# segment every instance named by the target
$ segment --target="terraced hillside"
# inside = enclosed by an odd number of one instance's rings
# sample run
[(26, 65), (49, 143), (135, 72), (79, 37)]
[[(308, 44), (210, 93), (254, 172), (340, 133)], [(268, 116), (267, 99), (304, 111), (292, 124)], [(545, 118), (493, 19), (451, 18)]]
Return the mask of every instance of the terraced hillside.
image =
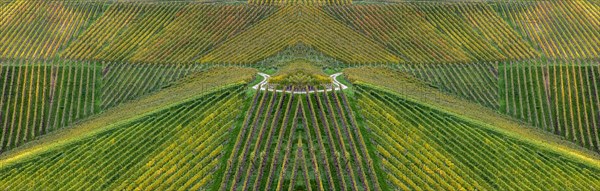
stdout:
[(0, 190), (385, 190), (600, 190), (600, 3), (595, 0), (558, 1), (481, 1), (417, 0), (401, 1), (303, 0), (195, 1), (189, 0), (69, 1), (0, 0)]

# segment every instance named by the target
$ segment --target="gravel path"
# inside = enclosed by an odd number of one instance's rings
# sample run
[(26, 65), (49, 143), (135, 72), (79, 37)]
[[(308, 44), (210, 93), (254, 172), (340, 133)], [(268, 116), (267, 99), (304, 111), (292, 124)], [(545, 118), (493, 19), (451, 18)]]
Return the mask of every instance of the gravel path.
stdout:
[[(333, 88), (328, 88), (327, 91), (329, 91), (336, 90), (334, 91), (341, 90), (349, 88), (348, 87), (340, 82), (336, 79), (339, 76), (343, 74), (341, 73), (336, 73), (329, 76), (332, 78), (333, 84)], [(257, 73), (260, 75), (264, 77), (264, 78), (261, 82), (257, 84), (252, 87), (253, 89), (257, 89), (261, 86), (261, 90), (267, 90), (266, 85), (268, 80), (271, 76), (267, 74), (263, 73)], [(294, 91), (293, 93), (296, 94), (305, 94), (308, 92), (304, 91)], [(268, 91), (283, 92), (283, 90), (280, 90), (268, 89)], [(317, 92), (323, 92), (326, 90), (322, 89), (321, 90), (317, 90)], [(292, 93), (291, 91), (286, 91), (286, 93)], [(315, 91), (311, 91), (309, 92), (313, 92)]]

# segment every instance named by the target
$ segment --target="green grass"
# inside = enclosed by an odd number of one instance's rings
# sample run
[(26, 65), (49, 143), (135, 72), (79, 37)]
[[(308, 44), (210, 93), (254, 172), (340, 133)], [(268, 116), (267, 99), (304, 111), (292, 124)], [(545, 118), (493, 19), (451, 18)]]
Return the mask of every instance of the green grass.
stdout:
[(343, 70), (340, 68), (335, 68), (329, 67), (325, 67), (323, 70), (323, 71), (325, 74), (330, 75), (341, 72)]
[(271, 75), (275, 74), (278, 70), (275, 68), (269, 67), (271, 68), (265, 68), (267, 69), (260, 70), (260, 72), (270, 75)]
[(264, 77), (260, 75), (256, 74), (253, 80), (248, 84), (248, 88), (246, 92), (246, 96), (248, 97), (252, 97), (256, 92), (256, 90), (252, 88), (254, 86), (264, 80)]
[(355, 92), (354, 91), (353, 84), (348, 81), (345, 76), (346, 75), (340, 75), (336, 77), (337, 81), (347, 86), (348, 88), (343, 90), (344, 93), (349, 97), (354, 97)]

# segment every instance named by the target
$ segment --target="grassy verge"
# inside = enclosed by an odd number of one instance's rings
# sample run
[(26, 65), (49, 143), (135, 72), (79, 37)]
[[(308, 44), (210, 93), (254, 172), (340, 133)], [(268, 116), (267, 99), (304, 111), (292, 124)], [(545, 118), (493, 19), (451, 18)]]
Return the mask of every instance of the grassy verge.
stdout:
[(257, 74), (256, 76), (255, 74), (254, 80), (248, 84), (248, 87), (246, 92), (246, 96), (251, 97), (256, 93), (256, 90), (255, 90), (251, 87), (261, 82), (265, 78), (262, 76)]
[(330, 68), (328, 67), (326, 68), (322, 71), (328, 75), (330, 75), (341, 72), (342, 71), (338, 68)]
[(268, 67), (270, 68), (263, 68), (259, 70), (261, 72), (266, 74), (271, 75), (275, 74), (277, 71), (277, 69), (272, 67)]
[(355, 94), (354, 89), (352, 83), (349, 82), (344, 75), (340, 75), (336, 77), (336, 80), (341, 83), (347, 86), (349, 88), (342, 90), (348, 97), (352, 97), (353, 98)]

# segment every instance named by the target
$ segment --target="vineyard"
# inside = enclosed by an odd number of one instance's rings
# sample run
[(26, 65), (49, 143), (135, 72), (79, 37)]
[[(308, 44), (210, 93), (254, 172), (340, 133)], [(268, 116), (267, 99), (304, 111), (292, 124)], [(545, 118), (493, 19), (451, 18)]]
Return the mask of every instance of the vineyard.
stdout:
[(2, 85), (1, 96), (2, 103), (0, 111), (2, 122), (2, 134), (0, 150), (4, 151), (15, 147), (36, 137), (66, 126), (78, 120), (99, 112), (101, 108), (100, 93), (97, 89), (101, 86), (100, 66), (93, 63), (68, 62), (64, 63), (42, 62), (18, 62), (3, 64), (0, 68), (3, 77), (0, 81)]
[(0, 93), (1, 97), (0, 114), (2, 121), (2, 130), (0, 146), (0, 151), (5, 151), (20, 145), (39, 136), (63, 127), (132, 99), (138, 98), (167, 87), (177, 80), (196, 72), (207, 70), (207, 66), (193, 65), (152, 65), (118, 64), (114, 63), (102, 64), (95, 62), (79, 62), (67, 61), (63, 62), (49, 61), (32, 62), (26, 61), (1, 63), (0, 72), (2, 76)]
[(528, 142), (544, 150), (552, 150), (576, 161), (589, 162), (593, 164), (597, 164), (598, 152), (581, 147), (576, 144), (566, 140), (558, 135), (553, 135), (549, 132), (543, 130), (526, 121), (499, 114), (500, 111), (479, 104), (459, 96), (442, 92), (437, 88), (430, 85), (407, 73), (390, 70), (384, 67), (358, 67), (344, 69), (344, 72), (348, 79), (356, 85), (359, 84), (372, 86), (395, 92), (402, 98), (415, 101), (426, 106), (446, 112), (461, 117), (466, 121), (512, 136), (515, 139)]
[[(11, 166), (3, 166), (0, 181), (0, 187), (21, 190), (36, 190), (40, 189), (67, 190), (82, 188), (98, 188), (114, 190), (131, 189), (151, 190), (158, 189), (162, 190), (178, 188), (199, 190), (207, 187), (207, 183), (211, 181), (211, 173), (218, 169), (220, 162), (219, 158), (223, 156), (223, 143), (227, 137), (233, 121), (242, 112), (239, 108), (243, 103), (242, 85), (223, 90), (210, 92), (195, 100), (162, 110), (154, 114), (142, 117), (134, 122), (111, 129), (98, 135), (81, 140), (58, 149), (43, 154), (41, 158), (36, 158)], [(97, 181), (88, 181), (92, 179)]]
[(349, 6), (353, 2), (339, 1), (284, 1), (278, 2), (252, 1), (247, 4), (210, 4), (198, 2), (96, 2), (47, 2), (16, 0), (4, 4), (0, 26), (0, 57), (8, 59), (23, 59), (46, 60), (56, 58), (75, 60), (164, 63), (209, 63), (252, 64), (298, 43), (307, 44), (332, 57), (351, 64), (382, 63), (464, 63), (545, 58), (560, 59), (596, 59), (600, 52), (598, 5), (587, 1), (557, 1), (484, 3), (472, 2), (402, 2), (391, 4), (361, 3)]
[(3, 58), (42, 59), (54, 58), (61, 50), (64, 46), (68, 45), (74, 36), (81, 32), (94, 20), (102, 14), (103, 10), (103, 5), (98, 3), (63, 2), (53, 1), (24, 1), (18, 0), (9, 3), (3, 7), (2, 16), (0, 23), (0, 56)]
[(499, 79), (498, 74), (498, 63), (493, 63), (484, 62), (480, 63), (466, 63), (450, 64), (446, 63), (442, 64), (406, 64), (394, 65), (393, 70), (409, 74), (421, 80), (442, 91), (453, 94), (490, 108), (495, 109), (499, 107), (498, 83)]
[(500, 134), (463, 120), (459, 117), (453, 116), (402, 98), (396, 94), (367, 86), (357, 86), (359, 106), (366, 112), (360, 112), (364, 115), (366, 124), (372, 131), (381, 165), (391, 186), (397, 189), (406, 190), (426, 189), (431, 190), (500, 190), (508, 188), (517, 188), (529, 190), (549, 189), (554, 190), (585, 190), (598, 187), (600, 182), (600, 170), (558, 157), (553, 153), (541, 151), (523, 142), (506, 137)]
[(340, 23), (329, 17), (321, 10), (315, 7), (305, 6), (302, 5), (285, 7), (275, 13), (270, 17), (254, 26), (250, 29), (226, 42), (200, 59), (201, 63), (207, 62), (228, 63), (252, 63), (261, 60), (282, 50), (287, 47), (300, 43), (311, 45), (323, 53), (340, 60), (351, 63), (374, 63), (399, 62), (398, 58), (387, 51), (384, 47), (361, 35)]
[(565, 63), (561, 62), (553, 62), (531, 63), (506, 63), (501, 65), (500, 74), (500, 92), (502, 112), (528, 122), (546, 131), (553, 132), (590, 149), (600, 151), (599, 131), (600, 125), (600, 103), (599, 99), (600, 91), (600, 69), (598, 63), (582, 62)]
[(62, 1), (0, 0), (0, 190), (294, 190), (362, 190), (369, 191), (408, 190), (600, 190), (600, 3), (596, 0), (552, 1), (491, 0), (487, 1), (413, 0), (298, 0), (198, 1), (192, 0)]
[(272, 84), (280, 84), (286, 86), (316, 86), (320, 84), (325, 84), (333, 82), (327, 75), (314, 65), (304, 60), (296, 60), (280, 68), (278, 72), (273, 75), (275, 76), (271, 78), (267, 81)]
[(264, 92), (255, 94), (252, 105), (246, 115), (241, 131), (236, 138), (235, 145), (228, 161), (226, 170), (219, 190), (231, 189), (254, 190), (359, 190), (380, 189), (378, 183), (371, 160), (367, 153), (364, 139), (360, 133), (347, 99), (343, 93), (329, 92), (305, 94), (270, 93)]

